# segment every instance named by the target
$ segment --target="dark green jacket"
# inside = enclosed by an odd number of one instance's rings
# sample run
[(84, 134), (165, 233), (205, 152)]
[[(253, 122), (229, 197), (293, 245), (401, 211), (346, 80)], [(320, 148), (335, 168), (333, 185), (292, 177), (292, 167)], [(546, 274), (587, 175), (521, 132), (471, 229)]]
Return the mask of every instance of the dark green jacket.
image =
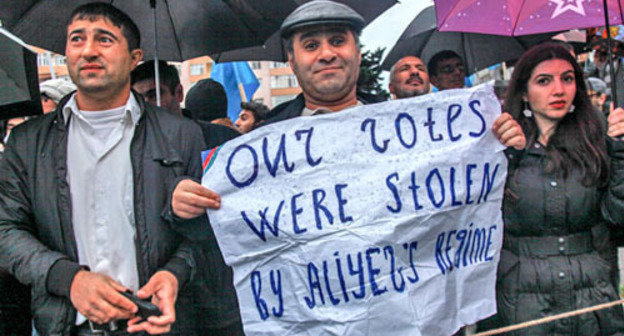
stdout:
[[(608, 140), (607, 147), (611, 160), (610, 182), (606, 188), (586, 187), (579, 182), (579, 172), (573, 170), (566, 179), (557, 173), (547, 174), (544, 170), (548, 155), (542, 145), (535, 143), (523, 152), (516, 153), (511, 159), (507, 187), (503, 204), (503, 214), (505, 229), (497, 282), (497, 302), (499, 317), (503, 326), (579, 309), (620, 299), (613, 281), (615, 266), (613, 248), (610, 241), (610, 229), (624, 224), (624, 143)], [(624, 335), (624, 322), (621, 306), (557, 321), (522, 330), (510, 335), (579, 335)]]

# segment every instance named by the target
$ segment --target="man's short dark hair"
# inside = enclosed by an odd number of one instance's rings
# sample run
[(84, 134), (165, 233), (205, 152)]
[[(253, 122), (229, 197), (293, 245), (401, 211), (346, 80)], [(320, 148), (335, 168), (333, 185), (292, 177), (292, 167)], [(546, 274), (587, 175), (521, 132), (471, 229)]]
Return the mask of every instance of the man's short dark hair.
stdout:
[(204, 121), (209, 122), (215, 119), (227, 117), (227, 109), (228, 105), (226, 92), (222, 85), (218, 82), (210, 78), (199, 80), (188, 92), (185, 101), (185, 107), (190, 110), (193, 118)]
[[(174, 94), (176, 89), (180, 84), (180, 80), (178, 72), (175, 66), (169, 64), (165, 61), (159, 60), (158, 66), (159, 66), (159, 81), (167, 86), (171, 94)], [(139, 64), (131, 73), (131, 85), (144, 80), (155, 79), (154, 59)]]
[(444, 50), (439, 52), (432, 56), (428, 63), (427, 68), (428, 72), (430, 76), (437, 76), (437, 72), (438, 64), (445, 60), (449, 59), (453, 59), (455, 58), (459, 59), (463, 62), (462, 58), (455, 52), (451, 50)]
[(128, 43), (129, 52), (140, 48), (140, 32), (137, 26), (127, 14), (115, 7), (107, 3), (101, 2), (93, 2), (80, 6), (73, 11), (66, 26), (69, 26), (74, 20), (88, 20), (93, 22), (103, 17), (109, 20), (117, 27), (121, 28), (122, 32)]
[(266, 119), (268, 115), (269, 111), (268, 107), (260, 102), (256, 102), (252, 101), (253, 102), (241, 102), (240, 106), (241, 108), (242, 109), (251, 111), (254, 117), (255, 123), (258, 123)]

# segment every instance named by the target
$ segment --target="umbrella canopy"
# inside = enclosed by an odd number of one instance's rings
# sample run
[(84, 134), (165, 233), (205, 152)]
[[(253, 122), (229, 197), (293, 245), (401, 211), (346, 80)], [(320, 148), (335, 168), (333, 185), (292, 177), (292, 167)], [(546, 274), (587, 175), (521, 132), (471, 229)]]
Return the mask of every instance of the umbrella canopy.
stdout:
[[(441, 31), (451, 31), (474, 32), (515, 36), (571, 29), (622, 24), (624, 20), (624, 0), (606, 0), (596, 1), (574, 0), (537, 0), (527, 1), (505, 0), (434, 0), (438, 22), (438, 26)], [(607, 29), (608, 53), (611, 78), (615, 78), (611, 45), (611, 36)], [(616, 81), (611, 81), (612, 92), (617, 92)], [(615, 106), (619, 106), (617, 95), (613, 95)]]
[(530, 46), (550, 38), (553, 34), (546, 34), (526, 36), (521, 38), (502, 36), (471, 33), (451, 32), (441, 32), (437, 30), (437, 24), (435, 8), (431, 6), (421, 11), (406, 29), (383, 61), (382, 68), (387, 71), (401, 58), (409, 55), (418, 56), (426, 65), (432, 56), (443, 50), (452, 50), (461, 56), (465, 63), (466, 69), (468, 74), (472, 73), (498, 63), (519, 58)]
[[(516, 36), (599, 26), (605, 26), (604, 7), (603, 1), (567, 0), (534, 0), (528, 1), (506, 0), (434, 0), (440, 31), (457, 31)], [(608, 8), (610, 24), (622, 24), (620, 0), (605, 0)]]
[[(210, 56), (217, 62), (246, 61), (270, 61), (287, 62), (287, 57), (283, 51), (282, 42), (280, 36), (279, 31), (276, 31), (261, 45), (233, 50), (220, 53), (214, 53)], [(352, 8), (362, 16), (367, 24), (371, 22), (385, 11), (398, 2), (395, 0), (336, 0), (345, 4)]]
[(0, 120), (8, 119), (20, 116), (25, 116), (38, 114), (42, 114), (42, 110), (38, 82), (36, 54), (28, 49), (24, 43), (3, 29), (0, 28), (0, 68)]
[[(154, 24), (154, 14), (149, 0), (108, 0), (107, 2), (128, 14), (138, 26), (142, 35), (141, 47), (147, 60), (154, 58), (154, 25), (157, 29), (158, 45), (158, 59), (173, 61), (181, 61), (217, 52), (262, 44), (272, 34), (277, 31), (288, 14), (304, 1), (298, 0), (239, 0), (235, 1), (223, 0), (155, 0), (156, 24)], [(2, 0), (0, 4), (0, 19), (5, 27), (28, 43), (59, 53), (64, 54), (66, 25), (73, 9), (92, 0)]]

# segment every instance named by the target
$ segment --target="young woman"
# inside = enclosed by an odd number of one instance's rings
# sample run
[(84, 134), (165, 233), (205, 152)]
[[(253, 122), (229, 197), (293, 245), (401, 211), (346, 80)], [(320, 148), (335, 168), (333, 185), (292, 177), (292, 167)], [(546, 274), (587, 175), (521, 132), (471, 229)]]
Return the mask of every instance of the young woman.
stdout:
[[(510, 161), (503, 210), (505, 230), (497, 281), (497, 303), (500, 326), (505, 326), (608, 302), (619, 299), (614, 283), (615, 255), (609, 236), (610, 229), (619, 224), (624, 224), (624, 143), (615, 138), (624, 134), (624, 109), (618, 108), (610, 114), (608, 122), (592, 107), (585, 88), (582, 71), (568, 51), (557, 44), (545, 43), (532, 48), (516, 63), (510, 84), (504, 113), (494, 124), (493, 131), (505, 145), (511, 134), (517, 139), (516, 129), (512, 127), (501, 128), (502, 122), (514, 119), (520, 126), (525, 138), (515, 143), (526, 144), (522, 150), (507, 150)], [(561, 320), (518, 331), (512, 335), (624, 335), (624, 322), (621, 305), (616, 307)]]

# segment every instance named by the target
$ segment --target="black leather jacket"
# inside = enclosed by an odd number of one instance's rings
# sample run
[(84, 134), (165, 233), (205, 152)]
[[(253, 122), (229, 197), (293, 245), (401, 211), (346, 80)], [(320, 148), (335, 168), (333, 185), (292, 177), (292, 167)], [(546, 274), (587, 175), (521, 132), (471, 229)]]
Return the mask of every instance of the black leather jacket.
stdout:
[[(14, 129), (0, 165), (0, 269), (5, 268), (22, 283), (32, 286), (32, 309), (36, 327), (41, 335), (69, 335), (71, 326), (75, 323), (76, 312), (69, 299), (70, 286), (74, 275), (80, 268), (71, 220), (71, 200), (67, 176), (67, 127), (61, 114), (69, 96), (60, 103), (55, 112), (29, 121)], [(181, 287), (191, 278), (195, 263), (190, 243), (172, 229), (170, 222), (163, 219), (161, 214), (168, 209), (168, 197), (178, 178), (186, 175), (196, 177), (201, 176), (200, 152), (204, 147), (201, 130), (195, 123), (146, 104), (137, 97), (143, 113), (136, 127), (130, 148), (134, 179), (135, 241), (140, 285), (144, 285), (157, 270), (166, 269), (175, 274)]]

